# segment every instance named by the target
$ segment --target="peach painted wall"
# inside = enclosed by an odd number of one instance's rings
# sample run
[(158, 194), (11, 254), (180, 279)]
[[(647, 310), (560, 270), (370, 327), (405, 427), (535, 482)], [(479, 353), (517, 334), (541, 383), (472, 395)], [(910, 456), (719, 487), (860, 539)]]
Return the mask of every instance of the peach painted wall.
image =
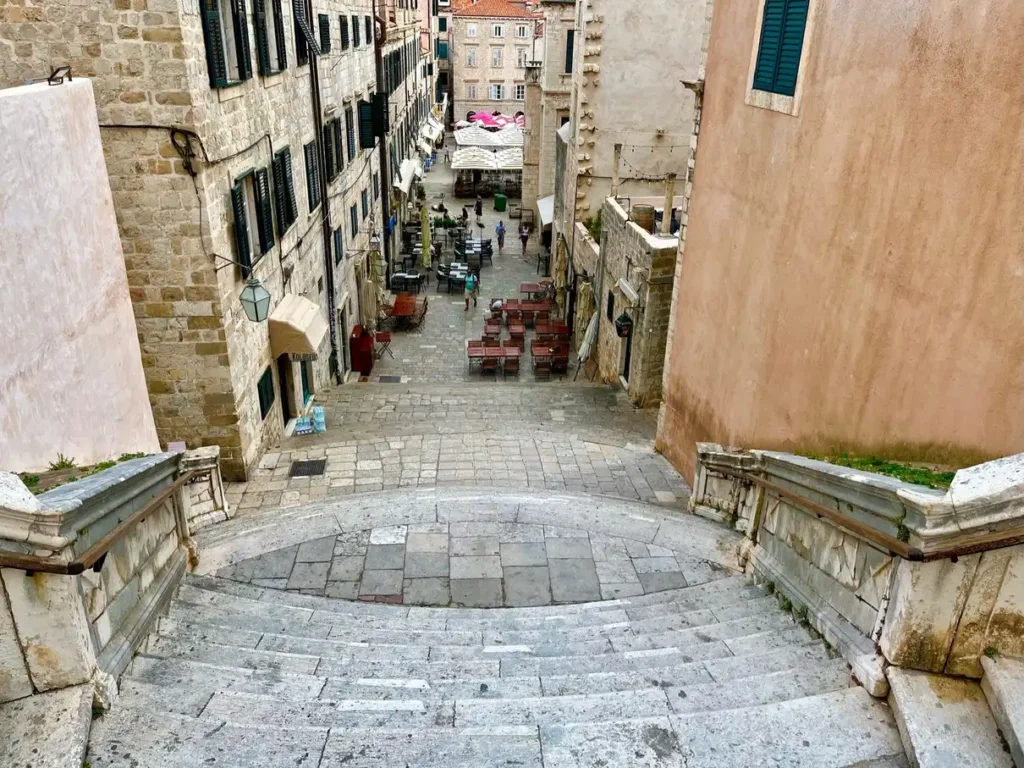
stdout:
[(14, 471), (43, 469), (62, 452), (82, 465), (118, 457), (122, 452), (155, 451), (159, 448), (145, 382), (123, 258), (102, 149), (91, 82), (77, 78), (60, 86), (34, 85), (0, 91), (0, 322), (0, 469)]
[(681, 280), (677, 291), (666, 408), (658, 446), (692, 478), (695, 441), (708, 440), (750, 447), (813, 451), (842, 450), (898, 457), (960, 462), (1024, 451), (1024, 4), (1019, 0), (867, 0), (821, 1), (801, 67), (805, 79), (799, 116), (794, 117), (744, 104), (759, 4), (751, 0), (716, 0), (695, 179)]

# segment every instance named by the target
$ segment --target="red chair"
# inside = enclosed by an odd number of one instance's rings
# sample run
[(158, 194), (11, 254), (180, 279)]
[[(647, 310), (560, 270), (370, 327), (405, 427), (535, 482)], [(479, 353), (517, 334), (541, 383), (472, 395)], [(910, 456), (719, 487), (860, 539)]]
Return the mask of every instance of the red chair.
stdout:
[(385, 352), (394, 358), (393, 352), (391, 351), (390, 346), (392, 339), (390, 332), (378, 332), (375, 337), (377, 348), (376, 358), (380, 359)]
[(503, 365), (503, 375), (506, 380), (509, 374), (512, 374), (518, 377), (520, 368), (520, 362), (519, 358), (505, 358)]
[(484, 373), (494, 374), (496, 376), (498, 368), (498, 358), (483, 358), (481, 366), (481, 372)]

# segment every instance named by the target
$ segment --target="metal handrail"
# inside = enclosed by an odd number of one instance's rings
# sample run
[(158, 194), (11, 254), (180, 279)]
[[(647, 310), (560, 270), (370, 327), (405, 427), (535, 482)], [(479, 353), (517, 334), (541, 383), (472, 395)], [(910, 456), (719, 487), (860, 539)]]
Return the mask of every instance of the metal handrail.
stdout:
[(921, 548), (914, 547), (892, 536), (822, 505), (758, 476), (743, 471), (714, 466), (710, 470), (751, 482), (793, 503), (820, 518), (824, 517), (841, 529), (867, 540), (891, 554), (910, 561), (925, 562), (954, 558), (992, 549), (996, 549), (1024, 543), (1024, 527), (1017, 527), (999, 531), (984, 531), (960, 534), (937, 546)]
[(190, 471), (183, 474), (143, 507), (132, 513), (82, 554), (70, 561), (65, 561), (53, 556), (46, 557), (8, 552), (0, 552), (0, 568), (12, 568), (26, 571), (30, 575), (39, 572), (60, 575), (79, 575), (91, 567), (96, 573), (101, 570), (108, 551), (115, 545), (135, 526), (151, 514), (174, 492), (193, 478), (199, 471)]

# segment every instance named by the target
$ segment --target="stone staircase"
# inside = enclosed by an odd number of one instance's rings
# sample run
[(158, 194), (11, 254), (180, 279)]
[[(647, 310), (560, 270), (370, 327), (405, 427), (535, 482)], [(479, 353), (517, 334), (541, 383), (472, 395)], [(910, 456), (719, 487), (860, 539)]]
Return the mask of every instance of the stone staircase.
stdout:
[(658, 766), (662, 768), (716, 766), (907, 766), (899, 732), (888, 706), (852, 683), (847, 666), (778, 607), (776, 601), (738, 575), (694, 586), (618, 600), (527, 608), (483, 609), (425, 608), (343, 601), (259, 588), (213, 577), (191, 575), (121, 682), (115, 707), (93, 722), (87, 762), (91, 767), (246, 766), (513, 768), (580, 766)]

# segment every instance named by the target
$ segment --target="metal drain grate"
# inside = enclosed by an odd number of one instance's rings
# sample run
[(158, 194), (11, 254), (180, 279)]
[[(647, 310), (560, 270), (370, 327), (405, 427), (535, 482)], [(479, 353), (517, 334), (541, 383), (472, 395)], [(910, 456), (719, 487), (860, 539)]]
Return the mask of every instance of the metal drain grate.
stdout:
[(289, 477), (301, 477), (318, 476), (323, 474), (325, 470), (327, 459), (317, 459), (313, 460), (293, 461), (289, 473)]
[(401, 376), (383, 375), (379, 377), (379, 383), (401, 383)]

